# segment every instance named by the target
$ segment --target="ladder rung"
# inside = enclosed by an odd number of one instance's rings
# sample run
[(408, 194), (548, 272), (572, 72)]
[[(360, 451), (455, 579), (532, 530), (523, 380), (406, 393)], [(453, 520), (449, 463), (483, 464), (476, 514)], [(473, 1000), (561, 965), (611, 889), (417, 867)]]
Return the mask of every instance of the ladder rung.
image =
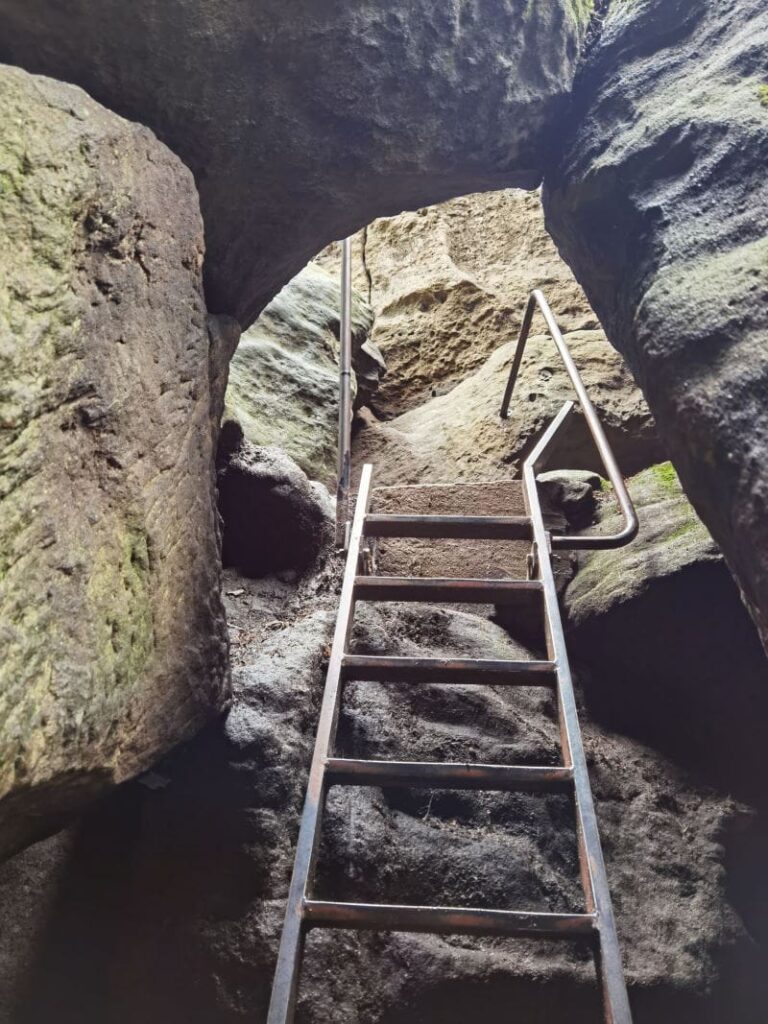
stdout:
[(330, 784), (361, 786), (402, 786), (420, 788), (476, 789), (529, 792), (560, 792), (569, 790), (573, 783), (573, 770), (562, 766), (509, 766), (490, 764), (423, 762), (405, 762), (332, 758), (325, 762), (326, 779)]
[(555, 663), (547, 661), (522, 661), (479, 659), (447, 659), (352, 655), (348, 654), (343, 657), (342, 674), (344, 680), (389, 682), (393, 683), (404, 682), (454, 684), (473, 683), (480, 685), (513, 685), (554, 687), (556, 683)]
[(503, 604), (521, 593), (540, 593), (542, 589), (540, 581), (513, 580), (397, 577), (359, 576), (355, 580), (355, 598), (359, 600), (378, 601), (417, 601), (491, 604)]
[(502, 517), (447, 515), (369, 514), (366, 518), (363, 530), (365, 536), (454, 539), (475, 539), (532, 540), (532, 524), (528, 517)]
[(494, 936), (555, 938), (570, 939), (593, 938), (597, 931), (596, 917), (592, 914), (577, 914), (537, 913), (469, 908), (350, 903), (305, 900), (303, 904), (303, 916), (308, 925), (330, 928), (385, 930)]

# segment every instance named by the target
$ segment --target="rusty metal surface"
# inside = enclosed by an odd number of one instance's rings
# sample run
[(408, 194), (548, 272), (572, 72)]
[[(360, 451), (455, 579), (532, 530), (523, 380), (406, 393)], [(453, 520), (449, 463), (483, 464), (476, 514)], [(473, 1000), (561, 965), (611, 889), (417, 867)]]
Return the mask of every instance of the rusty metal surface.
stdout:
[(555, 664), (545, 661), (522, 661), (462, 658), (451, 659), (347, 654), (343, 660), (342, 672), (344, 680), (373, 681), (385, 683), (422, 683), (495, 685), (509, 685), (553, 688), (556, 683)]
[(337, 619), (307, 790), (296, 849), (296, 854), (267, 1020), (267, 1024), (286, 1024), (293, 1019), (305, 934), (304, 901), (310, 897), (325, 794), (325, 761), (332, 753), (339, 712), (342, 660), (348, 645), (353, 616), (355, 579), (360, 568), (363, 525), (370, 498), (371, 466), (366, 466), (362, 474), (352, 526)]
[(371, 514), (366, 518), (365, 536), (443, 539), (475, 539), (532, 540), (532, 525), (527, 517), (416, 515)]
[(523, 792), (570, 792), (574, 775), (571, 769), (559, 767), (515, 766), (488, 764), (421, 762), (403, 762), (331, 758), (326, 763), (328, 785), (375, 786), (401, 786), (412, 788), (480, 789)]
[(535, 937), (546, 939), (592, 939), (595, 933), (595, 920), (593, 914), (530, 913), (526, 912), (453, 907), (343, 903), (320, 901), (308, 901), (304, 908), (309, 923), (325, 927), (376, 930), (394, 930), (443, 934), (466, 934), (482, 936)]
[(596, 949), (596, 962), (601, 982), (605, 1024), (631, 1024), (632, 1018), (626, 989), (614, 916), (579, 723), (576, 702), (550, 556), (550, 537), (544, 525), (536, 482), (536, 471), (539, 461), (569, 413), (564, 408), (539, 441), (524, 465), (524, 490), (528, 511), (534, 525), (534, 564), (544, 592), (545, 622), (548, 657), (557, 664), (558, 688), (558, 711), (563, 763), (573, 769), (580, 869), (587, 909), (595, 914), (599, 940)]
[(373, 601), (423, 601), (437, 603), (502, 604), (522, 593), (539, 593), (543, 589), (538, 581), (497, 579), (493, 580), (448, 578), (440, 579), (401, 577), (373, 577), (358, 577), (355, 582), (355, 596), (358, 600)]

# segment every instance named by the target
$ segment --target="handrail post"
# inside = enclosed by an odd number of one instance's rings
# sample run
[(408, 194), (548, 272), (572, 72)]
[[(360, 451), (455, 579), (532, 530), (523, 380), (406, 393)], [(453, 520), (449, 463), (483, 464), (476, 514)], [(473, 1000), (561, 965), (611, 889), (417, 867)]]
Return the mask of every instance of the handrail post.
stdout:
[(530, 330), (536, 305), (536, 296), (533, 292), (529, 298), (526, 306), (513, 361), (502, 402), (500, 413), (501, 419), (507, 419), (511, 399), (524, 353), (526, 343)]
[(340, 336), (339, 359), (339, 426), (336, 513), (336, 545), (346, 550), (348, 542), (349, 508), (349, 498), (351, 475), (351, 433), (352, 411), (351, 383), (352, 365), (352, 328), (351, 319), (352, 309), (351, 238), (347, 237), (342, 242)]

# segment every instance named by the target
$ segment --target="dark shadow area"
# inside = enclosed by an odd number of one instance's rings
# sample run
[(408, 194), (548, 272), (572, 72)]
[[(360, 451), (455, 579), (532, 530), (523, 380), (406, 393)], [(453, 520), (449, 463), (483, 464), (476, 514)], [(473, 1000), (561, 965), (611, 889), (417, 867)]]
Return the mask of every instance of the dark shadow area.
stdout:
[[(222, 969), (237, 986), (237, 972), (229, 958), (225, 964), (207, 931), (235, 927), (249, 905), (264, 894), (275, 837), (256, 814), (243, 813), (255, 797), (247, 775), (238, 771), (220, 726), (212, 726), (147, 776), (147, 784), (132, 783), (120, 788), (75, 827), (69, 854), (55, 878), (40, 880), (55, 888), (47, 921), (35, 942), (37, 960), (30, 965), (18, 989), (9, 1024), (136, 1024), (137, 1020), (209, 1024), (242, 1019), (238, 1011), (221, 1006), (217, 976)], [(249, 1004), (258, 1020), (258, 1008), (266, 1006), (271, 966), (259, 974), (259, 937), (251, 947), (252, 962), (238, 965)], [(281, 803), (286, 795), (273, 787), (271, 797)], [(263, 857), (248, 855), (248, 848), (262, 851)], [(272, 960), (265, 944), (260, 955)], [(260, 798), (269, 800), (269, 786)]]
[(768, 726), (768, 664), (753, 624), (723, 563), (709, 562), (687, 567), (685, 573), (657, 579), (629, 603), (612, 608), (608, 624), (597, 618), (583, 624), (568, 637), (572, 658), (590, 669), (580, 675), (589, 716), (610, 730), (622, 733), (653, 747), (712, 787), (762, 809), (768, 809), (764, 748), (765, 731)]

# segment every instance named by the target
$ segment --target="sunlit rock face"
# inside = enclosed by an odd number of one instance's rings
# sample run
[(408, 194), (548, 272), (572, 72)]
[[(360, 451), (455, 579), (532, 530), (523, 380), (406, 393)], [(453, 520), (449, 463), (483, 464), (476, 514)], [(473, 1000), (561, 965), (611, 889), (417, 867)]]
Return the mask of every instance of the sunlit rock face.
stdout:
[(763, 0), (725, 0), (714, 5), (703, 0), (625, 0), (612, 5), (601, 40), (580, 75), (558, 165), (548, 176), (545, 201), (549, 229), (584, 287), (612, 342), (625, 354), (645, 394), (686, 491), (724, 553), (764, 639), (768, 643), (768, 236), (768, 90), (768, 8)]
[[(536, 313), (508, 419), (501, 422), (499, 412), (526, 303), (532, 289), (542, 288), (587, 386), (623, 470), (631, 474), (664, 458), (653, 418), (622, 357), (608, 341), (584, 293), (546, 231), (538, 191), (504, 190), (465, 196), (438, 205), (377, 220), (354, 238), (353, 259), (356, 287), (367, 290), (374, 315), (370, 336), (386, 359), (386, 373), (369, 403), (372, 412), (359, 416), (355, 445), (357, 462), (373, 461), (379, 484), (500, 478), (517, 474), (527, 454), (565, 402), (574, 397), (573, 388), (540, 313)], [(602, 463), (579, 409), (558, 446), (558, 465), (603, 471)], [(338, 252), (332, 246), (319, 257), (327, 269), (338, 269)]]
[[(545, 229), (539, 191), (505, 190), (469, 195), (373, 222), (366, 228), (354, 259), (364, 267), (370, 302), (375, 315), (372, 338), (386, 358), (388, 371), (373, 401), (377, 413), (387, 417), (409, 411), (435, 395), (442, 395), (478, 367), (504, 343), (516, 337), (528, 296), (534, 288), (543, 288), (564, 332), (598, 329), (599, 323), (584, 294)], [(544, 332), (544, 320), (536, 316), (534, 335)]]
[(212, 462), (226, 361), (237, 334), (226, 322), (208, 323), (202, 295), (203, 230), (191, 173), (149, 130), (108, 112), (76, 87), (0, 67), (0, 639), (0, 855), (54, 828), (88, 800), (146, 767), (163, 752), (194, 733), (225, 702), (227, 688), (225, 625), (218, 589), (218, 548)]
[[(500, 420), (499, 410), (514, 352), (514, 342), (504, 344), (476, 371), (448, 392), (388, 421), (380, 421), (368, 413), (361, 415), (355, 442), (357, 462), (373, 461), (379, 484), (431, 482), (511, 477), (520, 473), (524, 459), (564, 403), (573, 397), (572, 385), (555, 352), (549, 335), (538, 335), (529, 339), (508, 420)], [(566, 338), (622, 467), (631, 471), (655, 462), (661, 450), (651, 415), (620, 355), (608, 344), (602, 331), (572, 331)], [(557, 449), (559, 465), (601, 471), (603, 465), (581, 413), (573, 418)]]
[(338, 3), (220, 0), (179, 0), (173, 3), (113, 0), (0, 0), (0, 59), (80, 85), (106, 106), (151, 127), (195, 173), (206, 229), (206, 293), (210, 309), (236, 316), (246, 327), (271, 297), (325, 244), (380, 216), (479, 189), (538, 185), (554, 125), (567, 100), (591, 5), (579, 0), (489, 0), (483, 4), (441, 0)]

